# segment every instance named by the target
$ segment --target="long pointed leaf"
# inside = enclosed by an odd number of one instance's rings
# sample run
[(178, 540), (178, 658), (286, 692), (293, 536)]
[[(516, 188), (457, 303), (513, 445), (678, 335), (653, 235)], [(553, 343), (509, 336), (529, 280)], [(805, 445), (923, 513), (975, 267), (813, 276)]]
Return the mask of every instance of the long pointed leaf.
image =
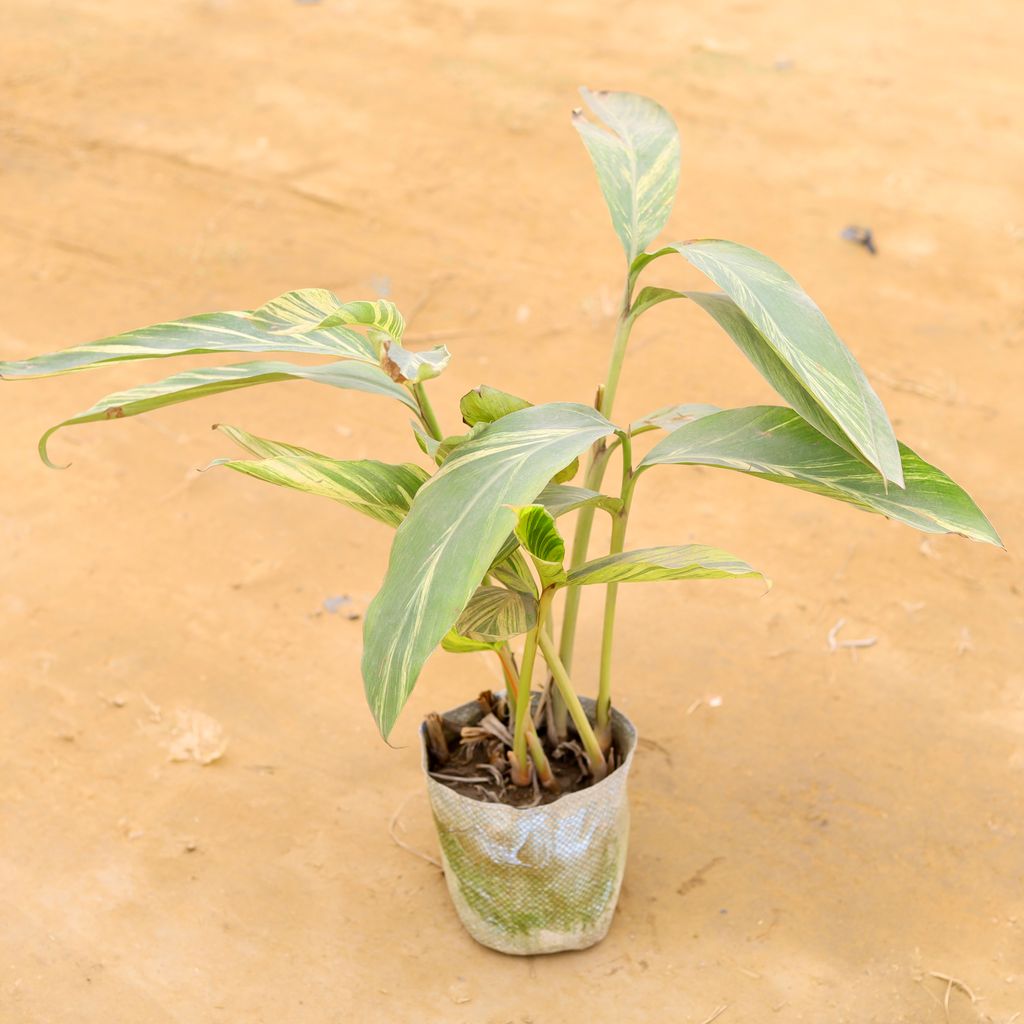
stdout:
[(342, 461), (315, 455), (283, 455), (256, 460), (217, 460), (210, 465), (226, 467), (260, 480), (311, 494), (329, 498), (390, 526), (397, 527), (407, 514), (416, 493), (429, 476), (425, 470), (413, 464), (394, 465), (371, 460)]
[(552, 404), (533, 407), (503, 417), (454, 451), (434, 477), (420, 489), (409, 514), (396, 533), (386, 577), (367, 614), (364, 631), (363, 678), (370, 707), (384, 736), (390, 732), (427, 658), (456, 621), (514, 525), (516, 516), (506, 506), (531, 502), (554, 473), (614, 428), (593, 409), (582, 405)]
[(246, 451), (262, 459), (291, 455), (310, 456), (317, 458), (329, 458), (320, 453), (301, 447), (256, 436), (240, 428), (224, 424), (215, 424), (214, 428), (230, 438)]
[(900, 445), (905, 489), (886, 488), (880, 476), (815, 430), (793, 410), (778, 407), (762, 406), (718, 412), (680, 427), (657, 444), (640, 463), (640, 471), (659, 464), (690, 464), (722, 467), (826, 496), (893, 518), (928, 533), (958, 533), (975, 540), (1001, 545), (1000, 537), (968, 494), (937, 468), (929, 464), (904, 445)]
[(39, 444), (40, 456), (47, 465), (54, 466), (47, 455), (47, 443), (55, 431), (70, 425), (133, 416), (155, 409), (220, 393), (277, 381), (304, 380), (391, 397), (415, 410), (415, 402), (405, 389), (396, 384), (379, 368), (352, 361), (305, 367), (283, 362), (265, 362), (261, 361), (222, 367), (212, 367), (182, 372), (157, 382), (108, 395), (90, 408), (51, 427), (41, 438)]
[(883, 406), (856, 361), (816, 305), (788, 273), (759, 251), (732, 242), (712, 239), (672, 244), (647, 259), (675, 251), (713, 280), (733, 300), (731, 304), (717, 296), (697, 292), (686, 294), (717, 319), (766, 379), (807, 421), (843, 448), (862, 457), (888, 481), (903, 487), (903, 477), (897, 441)]
[(636, 94), (581, 89), (582, 96), (596, 117), (607, 126), (607, 130), (586, 119), (580, 110), (574, 112), (573, 121), (593, 161), (604, 197), (610, 211), (614, 228), (622, 243), (630, 263), (662, 230), (670, 215), (678, 184), (680, 151), (678, 133), (670, 115), (657, 102)]
[[(290, 297), (301, 293), (287, 293), (255, 312), (231, 311), (202, 314), (135, 330), (93, 342), (19, 361), (0, 362), (0, 377), (13, 379), (56, 375), (122, 361), (199, 354), (234, 352), (295, 352), (378, 364), (378, 354), (371, 342), (356, 331), (345, 327), (308, 331), (297, 335), (288, 334), (289, 322), (283, 311)], [(272, 309), (279, 311), (274, 315), (263, 312)]]
[(613, 554), (584, 563), (568, 574), (568, 586), (633, 582), (651, 582), (668, 580), (758, 577), (764, 578), (762, 574), (743, 561), (724, 551), (703, 545), (655, 547)]

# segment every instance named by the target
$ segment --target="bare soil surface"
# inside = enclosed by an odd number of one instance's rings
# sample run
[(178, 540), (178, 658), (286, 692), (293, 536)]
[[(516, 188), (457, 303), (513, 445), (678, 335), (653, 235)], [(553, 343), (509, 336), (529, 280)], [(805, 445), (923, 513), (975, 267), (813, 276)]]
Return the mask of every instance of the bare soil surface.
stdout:
[[(616, 699), (642, 734), (631, 783), (633, 832), (621, 905), (607, 941), (585, 952), (519, 961), (479, 948), (459, 927), (438, 869), (393, 841), (436, 855), (415, 733), (425, 711), (454, 706), (502, 680), (483, 656), (435, 656), (387, 747), (362, 703), (359, 618), (386, 565), (389, 530), (343, 509), (202, 466), (227, 453), (215, 421), (348, 457), (417, 458), (405, 416), (379, 400), (298, 383), (259, 388), (134, 419), (68, 429), (51, 447), (68, 472), (46, 471), (33, 450), (40, 432), (107, 393), (196, 362), (145, 363), (2, 388), (0, 652), (0, 1021), (11, 1022), (554, 1024), (579, 1021), (1008, 1023), (1024, 1012), (1024, 473), (1024, 156), (1021, 10), (1016, 0), (911, 2), (487, 0), (248, 0), (8, 0), (0, 13), (0, 350), (11, 359), (200, 310), (252, 307), (290, 287), (320, 285), (357, 298), (387, 291), (410, 315), (413, 338), (446, 340), (456, 357), (433, 394), (450, 431), (458, 396), (483, 382), (538, 400), (590, 400), (604, 370), (622, 257), (568, 113), (578, 84), (646, 91), (674, 111), (683, 133), (682, 189), (666, 238), (731, 237), (771, 253), (808, 288), (861, 359), (906, 442), (966, 486), (991, 515), (1010, 552), (931, 537), (804, 493), (714, 470), (666, 468), (640, 487), (629, 544), (708, 542), (736, 552), (775, 580), (772, 592), (729, 582), (622, 588)], [(737, 405), (775, 400), (758, 375), (700, 311), (664, 304), (640, 323), (616, 409), (623, 422), (674, 401)], [(872, 228), (878, 255), (839, 236), (850, 225)], [(601, 602), (584, 596), (583, 633), (597, 639)], [(579, 656), (580, 685), (593, 693), (594, 646)], [(685, 287), (688, 271), (664, 267), (650, 282)]]

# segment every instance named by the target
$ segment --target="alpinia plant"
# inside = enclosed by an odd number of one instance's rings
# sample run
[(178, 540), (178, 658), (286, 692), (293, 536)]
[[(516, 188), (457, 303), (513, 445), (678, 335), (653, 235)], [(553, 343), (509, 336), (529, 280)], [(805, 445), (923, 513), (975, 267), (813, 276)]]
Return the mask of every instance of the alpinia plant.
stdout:
[[(432, 651), (494, 652), (508, 681), (507, 772), (513, 786), (525, 786), (535, 776), (552, 791), (557, 785), (549, 759), (575, 732), (592, 781), (603, 779), (611, 763), (612, 650), (618, 586), (624, 583), (759, 576), (747, 562), (714, 547), (692, 544), (625, 550), (630, 512), (641, 480), (657, 466), (692, 465), (720, 467), (846, 502), (930, 533), (953, 533), (997, 545), (999, 537), (971, 498), (947, 476), (898, 442), (878, 397), (849, 351), (795, 280), (763, 254), (733, 242), (704, 238), (648, 248), (668, 221), (679, 178), (679, 142), (674, 122), (656, 102), (633, 94), (582, 91), (594, 119), (577, 110), (573, 119), (592, 160), (625, 256), (623, 290), (608, 370), (594, 406), (572, 403), (536, 404), (486, 385), (465, 393), (458, 410), (465, 430), (446, 432), (427, 398), (429, 381), (449, 366), (444, 346), (414, 353), (403, 345), (403, 317), (390, 301), (344, 301), (320, 288), (289, 292), (252, 311), (202, 314), (0, 366), (7, 379), (56, 375), (123, 361), (205, 353), (258, 353), (259, 361), (185, 371), (105, 398), (47, 431), (38, 448), (49, 466), (48, 442), (55, 430), (74, 424), (125, 417), (240, 388), (296, 378), (381, 395), (413, 416), (413, 436), (428, 465), (343, 460), (224, 426), (218, 428), (247, 454), (215, 463), (267, 482), (330, 498), (396, 528), (385, 582), (367, 612), (362, 668), (367, 700), (383, 735), (388, 736)], [(632, 328), (653, 305), (680, 299), (710, 315), (787, 404), (729, 409), (690, 404), (669, 407), (615, 425), (615, 401)], [(588, 718), (571, 675), (582, 587), (603, 587), (605, 596), (596, 714)], [(720, 290), (681, 291), (640, 281), (680, 257)], [(611, 517), (611, 548), (594, 559), (590, 555), (591, 524), (599, 513)], [(548, 671), (543, 714), (531, 709), (531, 693), (542, 660)], [(282, 351), (324, 357), (321, 365), (299, 365), (267, 358)], [(641, 457), (633, 445), (638, 436), (659, 430), (664, 436)], [(557, 521), (576, 513), (572, 542), (567, 545)], [(602, 491), (607, 468), (618, 465), (616, 486)], [(432, 726), (435, 752), (446, 745), (435, 720)], [(556, 598), (564, 591), (559, 632), (555, 628)], [(523, 636), (521, 657), (511, 651)]]

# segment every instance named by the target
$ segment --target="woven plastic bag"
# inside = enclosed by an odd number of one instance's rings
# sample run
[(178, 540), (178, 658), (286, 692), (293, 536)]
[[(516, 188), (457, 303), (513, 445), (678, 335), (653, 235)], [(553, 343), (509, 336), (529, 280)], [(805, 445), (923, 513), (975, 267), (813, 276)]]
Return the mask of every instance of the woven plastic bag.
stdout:
[[(509, 954), (528, 955), (586, 948), (599, 942), (607, 933), (616, 905), (626, 861), (629, 825), (627, 783), (637, 737), (633, 724), (613, 708), (612, 731), (622, 763), (600, 783), (536, 808), (517, 808), (464, 796), (429, 776), (425, 730), (421, 730), (428, 795), (437, 828), (447, 886), (460, 919), (473, 938), (485, 946)], [(443, 714), (446, 719), (459, 726), (473, 724), (482, 713), (475, 700)], [(593, 716), (594, 702), (581, 698), (589, 716)]]

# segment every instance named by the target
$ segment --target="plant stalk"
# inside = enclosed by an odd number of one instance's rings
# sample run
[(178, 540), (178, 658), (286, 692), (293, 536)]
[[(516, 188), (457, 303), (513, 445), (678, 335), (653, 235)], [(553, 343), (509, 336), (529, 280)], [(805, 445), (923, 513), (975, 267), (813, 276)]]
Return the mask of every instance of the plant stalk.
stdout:
[[(596, 708), (596, 734), (603, 752), (607, 753), (611, 746), (611, 704), (612, 658), (617, 599), (618, 584), (613, 582), (607, 585), (604, 611), (599, 676), (599, 687)], [(622, 504), (613, 521), (609, 554), (618, 554), (623, 551), (628, 520), (636, 479), (632, 465), (632, 450), (631, 439), (628, 433), (623, 433), (622, 441), (623, 478), (620, 492)]]
[(546, 635), (544, 622), (555, 591), (549, 588), (541, 594), (535, 627), (527, 634), (519, 677), (515, 708), (515, 720), (512, 755), (512, 782), (517, 785), (529, 785), (529, 773), (527, 759), (527, 744), (528, 728), (533, 725), (531, 711), (531, 684), (538, 643), (541, 636)]
[(430, 401), (423, 383), (416, 383), (411, 385), (411, 390), (420, 411), (420, 417), (424, 427), (436, 441), (443, 440), (443, 432)]
[(538, 643), (545, 659), (552, 673), (555, 683), (573, 721), (585, 750), (588, 764), (595, 781), (601, 781), (607, 774), (607, 766), (604, 756), (590, 722), (573, 688), (567, 672), (558, 655), (553, 643), (542, 630), (538, 630)]
[[(598, 411), (610, 420), (633, 321), (630, 309), (631, 305), (633, 281), (627, 278), (606, 381), (598, 405)], [(580, 601), (580, 588), (569, 588), (566, 598), (559, 651), (562, 662), (571, 671)], [(590, 507), (579, 511), (570, 558), (570, 570), (579, 567), (587, 558), (595, 510)], [(584, 486), (593, 490), (600, 490), (610, 451), (606, 445), (592, 449), (586, 472)]]
[[(526, 728), (526, 744), (535, 766), (540, 784), (549, 790), (556, 793), (560, 790), (531, 717), (528, 713)], [(520, 691), (519, 678), (507, 644), (503, 644), (496, 652), (503, 667), (508, 693), (514, 708), (518, 708), (518, 695)]]

